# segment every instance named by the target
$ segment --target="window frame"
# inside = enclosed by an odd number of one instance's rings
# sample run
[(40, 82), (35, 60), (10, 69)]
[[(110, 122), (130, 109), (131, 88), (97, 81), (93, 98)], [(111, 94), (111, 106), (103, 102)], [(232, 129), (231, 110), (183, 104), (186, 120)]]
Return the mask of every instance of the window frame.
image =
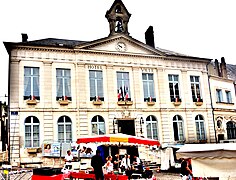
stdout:
[[(158, 122), (156, 118), (154, 117), (156, 116), (151, 115), (147, 117), (146, 120), (146, 124), (147, 138), (154, 139), (158, 140)], [(149, 130), (148, 125), (150, 125), (150, 129)], [(155, 135), (156, 132), (156, 137)]]
[[(155, 90), (154, 75), (153, 73), (142, 73), (142, 77), (143, 89), (144, 98), (144, 102), (156, 102)], [(145, 79), (144, 80), (144, 75), (147, 78)], [(145, 92), (147, 91), (147, 95), (145, 95)], [(147, 90), (145, 90), (146, 87)]]
[[(170, 101), (173, 102), (181, 102), (180, 90), (179, 75), (177, 74), (168, 74), (169, 89)], [(173, 90), (173, 96), (171, 90), (171, 89), (171, 85)], [(177, 81), (174, 79), (177, 78)], [(177, 88), (174, 86), (177, 85)]]
[[(185, 140), (184, 127), (184, 123), (182, 117), (179, 115), (175, 115), (173, 118), (173, 129), (174, 137), (174, 141), (183, 141)], [(177, 132), (174, 131), (178, 130), (177, 131)], [(176, 120), (175, 118), (176, 116)], [(176, 123), (176, 127), (175, 125)]]
[[(118, 98), (117, 96), (118, 100), (119, 101), (131, 101), (130, 83), (129, 74), (129, 72), (122, 72), (118, 71), (116, 72), (117, 80), (117, 84)], [(121, 79), (118, 78), (121, 77)]]
[[(30, 116), (26, 117), (26, 118), (24, 122), (24, 130), (25, 128), (24, 135), (25, 138), (24, 143), (26, 148), (39, 148), (40, 146), (40, 122), (38, 118), (34, 116)], [(29, 139), (27, 139), (27, 134), (31, 134), (29, 136)], [(27, 127), (29, 127), (29, 132), (27, 131)], [(30, 142), (28, 146), (27, 140), (28, 141)], [(29, 120), (31, 122), (25, 122)], [(37, 130), (38, 128), (38, 132), (34, 132)], [(35, 145), (35, 143), (37, 143), (38, 141), (38, 144)]]
[[(57, 129), (58, 135), (57, 133), (58, 137), (58, 142), (65, 143), (71, 143), (72, 141), (72, 122), (71, 118), (65, 115), (61, 116), (60, 116), (57, 121)], [(60, 131), (60, 127), (59, 126), (63, 127), (63, 131)], [(69, 138), (67, 138), (67, 133), (69, 136)], [(67, 129), (68, 126), (70, 130)], [(61, 138), (59, 137), (63, 137), (63, 139)], [(60, 135), (61, 133), (62, 135), (62, 136)]]
[(223, 92), (222, 89), (216, 89), (216, 102), (220, 103), (224, 102), (223, 96)]
[(231, 91), (227, 90), (225, 91), (226, 97), (226, 103), (230, 104), (230, 103), (234, 102), (232, 100), (232, 96)]
[[(203, 102), (201, 88), (200, 76), (191, 75), (190, 78), (190, 85), (192, 97), (193, 102)], [(197, 80), (198, 77), (198, 82)], [(198, 86), (199, 88), (196, 87)], [(193, 78), (193, 82), (192, 80)], [(193, 85), (193, 89), (192, 87)]]
[[(90, 92), (90, 101), (104, 101), (104, 97), (103, 80), (103, 71), (101, 70), (89, 70), (89, 76)], [(94, 90), (95, 92), (91, 91), (93, 90), (91, 82), (94, 81)], [(100, 81), (102, 82), (100, 82), (101, 84), (101, 88), (102, 88), (100, 91), (98, 86), (99, 82)], [(94, 72), (94, 77), (92, 77), (92, 72)], [(99, 77), (99, 73), (101, 73), (101, 77)]]
[[(105, 122), (103, 117), (99, 115), (94, 116), (91, 120), (91, 129), (92, 135), (102, 135), (106, 134)], [(92, 126), (96, 125), (96, 129), (96, 133), (94, 133), (95, 131), (93, 129), (94, 127)], [(103, 133), (100, 133), (100, 131), (102, 132), (103, 129), (104, 131)]]
[[(40, 68), (38, 67), (34, 67), (24, 66), (24, 94), (23, 99), (26, 100), (40, 100)], [(30, 86), (30, 94), (28, 95), (26, 91), (28, 90), (27, 86)], [(27, 74), (27, 69), (29, 69), (30, 73), (31, 74)], [(28, 82), (27, 79), (27, 78), (29, 78)]]
[[(59, 100), (67, 100), (72, 101), (71, 90), (71, 69), (65, 68), (56, 68), (56, 98), (57, 102)], [(59, 84), (59, 80), (62, 79), (61, 85)], [(61, 74), (63, 75), (59, 76), (59, 74), (60, 74), (59, 71), (63, 72)], [(62, 88), (62, 92), (59, 92), (59, 89)], [(66, 71), (68, 71), (69, 76), (65, 75), (67, 74)], [(68, 85), (66, 85), (66, 80), (68, 80)], [(66, 90), (66, 87), (68, 87), (68, 90)], [(59, 86), (63, 85), (62, 86), (62, 87)], [(69, 92), (66, 92), (67, 91)]]
[(195, 122), (196, 130), (197, 140), (204, 140), (208, 139), (206, 137), (206, 131), (204, 118), (203, 116), (199, 114), (199, 116), (198, 114), (195, 118)]

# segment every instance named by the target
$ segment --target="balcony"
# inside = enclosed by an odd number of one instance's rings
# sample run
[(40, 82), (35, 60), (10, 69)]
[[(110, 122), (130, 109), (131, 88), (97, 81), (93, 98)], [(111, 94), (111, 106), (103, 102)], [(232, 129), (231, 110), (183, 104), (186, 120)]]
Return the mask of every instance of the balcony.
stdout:
[(147, 102), (148, 107), (149, 106), (151, 106), (155, 105), (155, 102)]
[(195, 102), (196, 107), (197, 106), (200, 106), (204, 103), (202, 102)]

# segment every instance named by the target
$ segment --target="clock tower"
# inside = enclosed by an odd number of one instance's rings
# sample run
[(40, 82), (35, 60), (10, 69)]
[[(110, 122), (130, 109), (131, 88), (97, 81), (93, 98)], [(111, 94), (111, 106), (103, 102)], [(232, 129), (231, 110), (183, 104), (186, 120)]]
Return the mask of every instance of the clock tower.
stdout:
[(115, 0), (113, 4), (109, 10), (107, 11), (105, 16), (107, 19), (109, 23), (110, 28), (110, 32), (109, 36), (112, 35), (119, 34), (117, 33), (122, 33), (128, 35), (129, 35), (128, 29), (128, 25), (129, 19), (131, 15), (127, 10), (122, 1), (120, 0)]

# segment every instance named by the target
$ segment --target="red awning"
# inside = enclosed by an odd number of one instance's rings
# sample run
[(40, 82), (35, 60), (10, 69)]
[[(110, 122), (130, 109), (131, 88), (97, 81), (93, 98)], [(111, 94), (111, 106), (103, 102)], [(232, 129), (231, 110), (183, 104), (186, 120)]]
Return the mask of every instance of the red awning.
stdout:
[(160, 146), (160, 144), (158, 140), (157, 140), (146, 138), (135, 136), (128, 135), (124, 134), (108, 134), (106, 135), (99, 135), (95, 136), (83, 137), (77, 139), (77, 144), (82, 143), (91, 143), (98, 142), (96, 143), (105, 142), (114, 142), (127, 143), (140, 144), (154, 146), (154, 145), (159, 146)]

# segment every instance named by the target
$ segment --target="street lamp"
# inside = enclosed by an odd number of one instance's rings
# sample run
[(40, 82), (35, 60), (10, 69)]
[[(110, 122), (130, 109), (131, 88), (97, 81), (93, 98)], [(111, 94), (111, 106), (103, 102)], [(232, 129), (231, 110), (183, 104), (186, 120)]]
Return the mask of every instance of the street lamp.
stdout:
[(113, 134), (115, 134), (115, 124), (117, 124), (116, 116), (115, 118), (114, 116), (113, 123)]
[(142, 116), (140, 119), (140, 133), (142, 134), (143, 133), (142, 130), (142, 124), (144, 124), (144, 121)]

